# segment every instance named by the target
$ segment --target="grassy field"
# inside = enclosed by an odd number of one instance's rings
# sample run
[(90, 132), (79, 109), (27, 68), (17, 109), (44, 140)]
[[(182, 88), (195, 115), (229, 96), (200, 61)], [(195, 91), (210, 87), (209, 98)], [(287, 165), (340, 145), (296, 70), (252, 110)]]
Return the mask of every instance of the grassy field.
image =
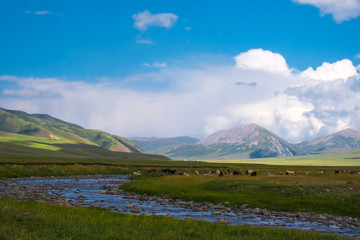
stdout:
[(135, 181), (122, 186), (123, 190), (144, 194), (167, 196), (171, 198), (180, 199), (187, 201), (204, 202), (208, 202), (233, 207), (239, 207), (244, 204), (248, 204), (249, 206), (278, 211), (289, 211), (294, 212), (298, 211), (324, 213), (345, 216), (360, 217), (360, 174), (335, 174), (333, 173), (321, 174), (314, 172), (307, 175), (290, 176), (284, 175), (268, 176), (264, 174), (260, 176), (226, 176), (222, 177), (214, 176), (199, 176), (195, 175), (189, 176), (164, 176), (160, 177), (148, 176), (137, 177)]
[(334, 152), (327, 152), (314, 155), (301, 156), (289, 157), (283, 158), (285, 157), (270, 158), (248, 159), (221, 160), (205, 160), (206, 162), (210, 162), (217, 163), (215, 162), (228, 163), (245, 163), (260, 164), (283, 165), (291, 165), (314, 166), (360, 166), (360, 151), (346, 151), (338, 153)]
[(39, 202), (19, 202), (14, 200), (4, 199), (0, 199), (0, 239), (75, 239), (79, 240), (84, 239), (173, 239), (239, 239), (252, 240), (259, 239), (300, 240), (304, 239), (311, 240), (322, 240), (349, 239), (330, 235), (324, 235), (315, 233), (293, 230), (287, 230), (246, 226), (230, 226), (200, 221), (187, 220), (187, 221), (171, 219), (172, 218), (153, 216), (137, 216), (118, 213), (113, 213), (107, 210), (95, 208), (73, 208), (57, 206)]

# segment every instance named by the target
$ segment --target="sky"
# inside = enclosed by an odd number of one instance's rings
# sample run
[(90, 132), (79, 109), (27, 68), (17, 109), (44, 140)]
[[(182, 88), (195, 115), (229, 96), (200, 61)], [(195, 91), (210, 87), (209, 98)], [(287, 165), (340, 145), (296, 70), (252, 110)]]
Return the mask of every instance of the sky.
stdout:
[(186, 135), (201, 139), (218, 130), (251, 123), (257, 123), (290, 142), (295, 143), (349, 128), (360, 129), (360, 0), (287, 0), (269, 1), (265, 0), (181, 1), (123, 1), (107, 0), (103, 1), (35, 0), (0, 0), (0, 107), (25, 111), (29, 113), (43, 113), (89, 128), (102, 130), (125, 137), (169, 137)]

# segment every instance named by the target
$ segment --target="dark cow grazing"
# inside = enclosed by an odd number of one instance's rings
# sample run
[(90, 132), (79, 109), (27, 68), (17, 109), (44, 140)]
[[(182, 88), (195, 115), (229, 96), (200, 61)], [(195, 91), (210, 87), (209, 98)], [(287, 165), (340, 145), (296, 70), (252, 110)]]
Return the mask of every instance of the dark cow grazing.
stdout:
[(257, 176), (257, 172), (255, 172), (257, 171), (253, 172), (249, 175), (253, 176)]
[(233, 175), (239, 175), (239, 172), (237, 171), (233, 171)]
[(160, 173), (172, 175), (175, 174), (176, 170), (167, 169), (164, 169), (160, 171), (162, 172)]
[(335, 174), (339, 174), (340, 172), (340, 170), (335, 170), (334, 172)]
[(218, 176), (222, 176), (220, 177), (224, 176), (223, 172), (221, 170)]
[(211, 171), (211, 174), (214, 175), (215, 173), (215, 171)]

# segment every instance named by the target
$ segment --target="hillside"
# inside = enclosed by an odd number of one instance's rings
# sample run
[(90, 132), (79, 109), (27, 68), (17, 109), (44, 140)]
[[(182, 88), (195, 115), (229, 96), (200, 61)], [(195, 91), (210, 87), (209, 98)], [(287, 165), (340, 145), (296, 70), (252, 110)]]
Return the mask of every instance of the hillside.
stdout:
[(143, 150), (148, 153), (161, 154), (163, 154), (167, 152), (176, 147), (186, 145), (197, 143), (200, 139), (193, 138), (186, 136), (180, 136), (182, 137), (162, 138), (138, 138), (140, 137), (128, 138), (128, 139), (137, 145)]
[(349, 128), (326, 136), (324, 136), (317, 138), (304, 142), (296, 145), (307, 153), (316, 152), (322, 151), (330, 149), (349, 149), (360, 148), (360, 131), (353, 129)]
[(59, 159), (72, 159), (70, 160), (81, 159), (108, 160), (145, 161), (166, 161), (171, 160), (164, 156), (149, 154), (121, 152), (112, 151), (95, 145), (84, 144), (68, 140), (61, 140), (17, 134), (0, 131), (0, 162), (16, 159), (32, 159), (36, 160), (45, 159), (50, 159), (54, 160)]
[(199, 143), (191, 145), (181, 146), (166, 152), (166, 155), (173, 158), (206, 159), (236, 159), (253, 158), (276, 157), (284, 157), (304, 154), (298, 147), (297, 147), (289, 143), (262, 127), (253, 123), (245, 126), (237, 126), (227, 130), (220, 130), (212, 134), (199, 142)]
[(139, 147), (127, 139), (98, 130), (86, 129), (78, 125), (66, 122), (44, 114), (30, 114), (20, 111), (8, 110), (0, 108), (0, 131), (30, 136), (47, 138), (55, 140), (66, 140), (73, 141), (77, 143), (92, 145), (97, 146), (114, 151), (141, 153), (142, 151)]

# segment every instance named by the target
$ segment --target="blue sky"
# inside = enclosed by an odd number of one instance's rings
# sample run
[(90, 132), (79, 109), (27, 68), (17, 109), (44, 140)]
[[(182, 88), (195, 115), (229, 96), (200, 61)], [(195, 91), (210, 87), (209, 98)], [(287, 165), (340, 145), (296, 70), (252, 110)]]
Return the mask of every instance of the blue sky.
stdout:
[[(218, 129), (255, 121), (289, 140), (298, 141), (348, 127), (360, 128), (356, 88), (359, 76), (360, 52), (360, 0), (350, 0), (346, 2), (321, 0), (282, 0), (276, 1), (256, 0), (250, 1), (234, 0), (197, 2), (191, 1), (56, 1), (0, 0), (0, 107), (15, 108), (31, 112), (44, 112), (88, 127), (102, 129), (124, 136), (160, 136), (189, 135), (201, 138)], [(350, 108), (331, 105), (339, 94), (327, 91), (332, 87), (323, 85), (329, 84), (335, 89), (345, 88), (346, 95), (355, 94)], [(278, 108), (268, 111), (261, 105), (271, 101), (279, 102)], [(259, 113), (247, 113), (242, 116), (236, 112), (244, 110), (257, 105)], [(324, 92), (312, 95), (315, 84), (317, 89), (324, 87)], [(250, 97), (245, 87), (252, 87), (254, 98)], [(232, 94), (234, 82), (242, 89)], [(307, 131), (307, 134), (300, 134), (295, 131)], [(265, 115), (269, 121), (261, 120)], [(110, 116), (114, 122), (107, 121)]]

